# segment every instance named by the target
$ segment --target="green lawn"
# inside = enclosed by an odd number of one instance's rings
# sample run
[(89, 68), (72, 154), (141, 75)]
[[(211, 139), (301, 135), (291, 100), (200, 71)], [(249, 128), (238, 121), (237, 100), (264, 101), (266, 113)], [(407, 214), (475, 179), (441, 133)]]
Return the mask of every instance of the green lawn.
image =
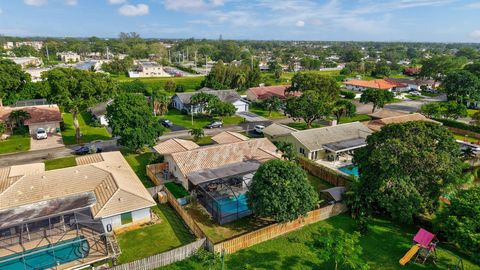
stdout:
[(406, 95), (405, 97), (412, 100), (419, 100), (423, 98), (422, 96), (410, 95)]
[(181, 77), (159, 78), (130, 78), (123, 75), (111, 75), (111, 77), (121, 83), (124, 82), (128, 82), (136, 80), (139, 80), (146, 84), (148, 88), (149, 87), (153, 89), (163, 89), (167, 81), (172, 80), (178, 85), (182, 85), (186, 91), (189, 91), (199, 89), (204, 78), (203, 76), (187, 77)]
[(197, 223), (202, 230), (208, 237), (211, 240), (216, 243), (250, 231), (253, 231), (271, 223), (258, 219), (252, 216), (248, 216), (223, 225), (219, 224), (211, 218), (211, 215), (207, 212), (205, 208), (198, 203), (189, 203), (185, 208), (187, 211)]
[(124, 232), (116, 236), (122, 252), (118, 259), (120, 263), (125, 263), (166, 251), (189, 243), (195, 240), (195, 238), (184, 225), (182, 220), (168, 204), (162, 204), (152, 208), (154, 212), (161, 220), (160, 224), (149, 225), (135, 230)]
[(275, 111), (272, 111), (270, 115), (269, 116), (269, 112), (257, 105), (252, 103), (249, 107), (249, 111), (263, 117), (270, 119), (275, 119), (286, 118), (286, 117), (283, 113)]
[(340, 120), (339, 124), (341, 124), (355, 122), (360, 121), (358, 122), (370, 121), (371, 119), (371, 117), (366, 114), (356, 114), (355, 116), (349, 117), (341, 117)]
[[(287, 126), (294, 128), (298, 130), (304, 130), (308, 129), (307, 126), (308, 125), (304, 122), (291, 122), (293, 123), (288, 123)], [(313, 123), (312, 125), (312, 129), (313, 128), (323, 127), (324, 125), (316, 123)]]
[(6, 154), (10, 153), (28, 151), (30, 148), (31, 139), (29, 134), (25, 134), (27, 135), (12, 135), (7, 139), (3, 141), (0, 141), (0, 154)]
[(472, 117), (473, 115), (479, 111), (480, 110), (472, 109), (467, 109), (467, 111), (468, 117)]
[(454, 133), (454, 137), (457, 141), (458, 140), (464, 141), (465, 139), (466, 138), (468, 142), (476, 143), (476, 142), (480, 141), (480, 139), (475, 138), (470, 136), (466, 136), (462, 134)]
[(333, 187), (331, 184), (321, 179), (320, 178), (309, 173), (308, 174), (308, 180), (310, 183), (319, 194), (320, 194), (322, 190), (327, 189)]
[(194, 142), (199, 145), (202, 146), (214, 144), (214, 141), (213, 141), (211, 136), (204, 136), (199, 139), (200, 140), (194, 141)]
[[(318, 228), (323, 227), (328, 229), (339, 228), (351, 233), (356, 229), (355, 222), (349, 215), (341, 215), (305, 227), (299, 230), (240, 251), (231, 255), (227, 255), (225, 259), (225, 269), (266, 269), (270, 270), (281, 269), (334, 269), (331, 262), (325, 262), (319, 255), (318, 251), (313, 244), (314, 239), (322, 236), (318, 234)], [(409, 263), (405, 266), (401, 266), (398, 261), (408, 251), (412, 244), (412, 238), (418, 229), (410, 226), (400, 226), (384, 219), (374, 219), (369, 226), (369, 231), (366, 235), (361, 237), (360, 244), (363, 250), (363, 257), (372, 269), (392, 270), (440, 269), (453, 269), (452, 264), (456, 263), (455, 258), (443, 251), (439, 250), (436, 265), (429, 261), (424, 265)], [(205, 269), (199, 260), (194, 257), (168, 266), (161, 269)], [(466, 270), (479, 270), (479, 266), (464, 258), (463, 262)], [(444, 244), (438, 244), (442, 248), (447, 248)], [(348, 269), (343, 266), (338, 269)], [(218, 267), (210, 269), (221, 269)]]
[[(90, 116), (88, 112), (84, 112), (78, 115), (78, 119), (82, 136), (81, 143), (85, 143), (98, 140), (107, 140), (111, 139), (111, 135), (110, 135), (105, 127), (94, 127), (89, 125), (90, 121)], [(75, 134), (75, 130), (73, 124), (73, 116), (69, 113), (63, 113), (62, 115), (65, 126), (65, 129), (62, 133), (63, 142), (68, 145), (76, 144)]]
[(122, 153), (125, 158), (134, 171), (140, 179), (146, 188), (155, 186), (154, 185), (151, 180), (150, 180), (146, 174), (146, 165), (150, 164), (155, 158), (155, 154), (151, 152), (147, 152), (139, 154), (125, 150), (122, 150)]
[[(195, 128), (203, 128), (210, 123), (216, 119), (209, 116), (198, 115), (194, 115), (193, 120), (193, 127), (192, 124), (192, 119), (191, 115), (182, 114), (179, 110), (171, 109), (164, 115), (160, 117), (163, 119), (167, 119), (173, 122), (174, 125), (179, 125), (184, 127), (188, 129)], [(238, 116), (231, 116), (227, 117), (223, 117), (223, 122), (225, 125), (238, 124), (243, 122), (243, 118)]]
[(63, 168), (76, 166), (76, 158), (75, 156), (71, 156), (69, 157), (61, 158), (48, 160), (44, 161), (46, 170), (52, 170), (59, 169)]
[(175, 198), (182, 198), (190, 195), (186, 189), (181, 185), (177, 183), (171, 182), (167, 183), (166, 182), (165, 186), (172, 194)]

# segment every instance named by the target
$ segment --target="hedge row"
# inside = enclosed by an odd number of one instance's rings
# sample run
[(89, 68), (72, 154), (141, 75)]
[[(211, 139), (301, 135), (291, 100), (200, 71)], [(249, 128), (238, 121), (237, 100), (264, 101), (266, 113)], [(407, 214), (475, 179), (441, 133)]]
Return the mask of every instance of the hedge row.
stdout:
[(439, 122), (443, 123), (444, 126), (456, 128), (474, 132), (479, 133), (480, 133), (480, 127), (471, 125), (453, 120), (448, 119), (434, 118), (433, 119)]

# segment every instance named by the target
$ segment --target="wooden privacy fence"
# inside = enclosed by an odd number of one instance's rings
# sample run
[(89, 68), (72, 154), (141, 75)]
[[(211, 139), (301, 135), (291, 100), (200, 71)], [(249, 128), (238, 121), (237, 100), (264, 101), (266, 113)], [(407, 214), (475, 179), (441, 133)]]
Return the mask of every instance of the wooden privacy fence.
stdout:
[(468, 135), (470, 137), (475, 138), (480, 140), (480, 134), (472, 131), (456, 128), (447, 126), (446, 128), (455, 133), (457, 133), (463, 135)]
[(313, 175), (318, 177), (326, 181), (335, 186), (344, 186), (348, 188), (351, 182), (351, 180), (349, 176), (344, 175), (339, 172), (335, 171), (335, 170), (324, 166), (311, 161), (305, 158), (299, 158), (299, 164), (307, 171)]
[(182, 206), (178, 203), (176, 199), (172, 194), (166, 187), (164, 190), (166, 192), (167, 198), (168, 201), (189, 228), (194, 234), (194, 235), (199, 238), (203, 238), (206, 236), (203, 232), (193, 219)]
[(147, 176), (151, 179), (154, 184), (158, 186), (163, 184), (163, 179), (162, 177), (164, 170), (168, 169), (168, 163), (159, 163), (155, 164), (150, 164), (146, 166), (146, 172)]
[(297, 219), (293, 221), (284, 224), (280, 223), (273, 224), (258, 230), (244, 234), (238, 237), (215, 244), (207, 242), (207, 246), (210, 251), (217, 252), (225, 251), (227, 253), (232, 253), (242, 249), (244, 249), (256, 244), (263, 242), (301, 228), (306, 225), (320, 221), (347, 211), (347, 207), (341, 203), (327, 206), (309, 212), (306, 217)]
[(178, 261), (183, 260), (193, 255), (201, 248), (205, 247), (206, 238), (201, 239), (191, 243), (169, 251), (148, 257), (128, 263), (115, 266), (108, 269), (119, 270), (149, 270), (158, 268)]

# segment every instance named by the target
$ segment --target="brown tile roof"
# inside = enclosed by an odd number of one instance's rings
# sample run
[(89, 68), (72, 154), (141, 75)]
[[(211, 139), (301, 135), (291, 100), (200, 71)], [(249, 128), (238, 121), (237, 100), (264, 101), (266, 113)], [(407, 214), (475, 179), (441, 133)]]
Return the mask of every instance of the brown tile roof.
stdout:
[(272, 96), (276, 96), (280, 98), (281, 99), (285, 99), (287, 95), (288, 96), (300, 96), (301, 94), (300, 92), (286, 93), (285, 92), (286, 89), (290, 87), (290, 85), (280, 85), (276, 86), (266, 86), (249, 88), (247, 91), (248, 91), (255, 95), (258, 99), (263, 100), (261, 99), (266, 99)]
[(175, 153), (171, 154), (172, 158), (183, 175), (186, 176), (188, 173), (210, 168), (214, 168), (226, 165), (249, 160), (257, 160), (261, 162), (280, 157), (276, 147), (267, 138), (263, 138), (259, 139), (253, 139), (227, 144), (223, 144), (205, 147), (200, 148), (188, 151)]
[(408, 114), (403, 112), (392, 110), (386, 109), (382, 109), (368, 115), (374, 119), (379, 119), (392, 117), (404, 115)]
[(382, 79), (378, 79), (374, 80), (369, 80), (371, 81), (363, 80), (353, 80), (347, 81), (342, 83), (346, 85), (351, 85), (360, 87), (378, 89), (382, 89), (386, 90), (390, 89), (394, 87), (405, 87), (406, 85), (400, 83), (396, 83), (392, 82)]
[(243, 141), (249, 140), (249, 138), (241, 134), (234, 132), (228, 131), (224, 131), (212, 137), (211, 139), (218, 144), (225, 144)]
[(61, 122), (62, 120), (61, 114), (59, 109), (57, 105), (38, 105), (40, 106), (17, 107), (0, 107), (0, 121), (7, 121), (9, 116), (12, 111), (18, 110), (22, 110), (26, 111), (30, 114), (31, 118), (25, 121), (25, 125), (36, 124), (34, 123), (57, 122)]
[[(87, 163), (73, 167), (47, 171), (36, 169), (35, 173), (13, 176), (15, 170), (19, 171), (17, 166), (8, 167), (10, 172), (6, 178), (5, 168), (0, 169), (0, 187), (0, 209), (6, 209), (39, 203), (45, 201), (88, 192), (94, 192), (97, 202), (91, 209), (94, 218), (106, 217), (153, 206), (155, 202), (119, 151), (97, 154), (95, 156), (101, 155), (102, 160), (96, 163), (94, 159), (90, 159), (91, 163)], [(26, 165), (35, 168), (39, 164), (30, 164)], [(82, 156), (79, 161), (87, 161)], [(12, 177), (21, 177), (12, 181)]]
[(395, 124), (404, 123), (412, 121), (422, 121), (435, 123), (440, 124), (439, 122), (430, 119), (419, 113), (415, 113), (413, 114), (409, 114), (397, 116), (386, 118), (369, 121), (370, 122), (366, 123), (367, 127), (374, 131), (380, 131), (382, 127), (388, 124)]
[(169, 154), (179, 152), (181, 152), (194, 149), (201, 147), (192, 141), (174, 138), (160, 143), (153, 147), (158, 154), (162, 155)]

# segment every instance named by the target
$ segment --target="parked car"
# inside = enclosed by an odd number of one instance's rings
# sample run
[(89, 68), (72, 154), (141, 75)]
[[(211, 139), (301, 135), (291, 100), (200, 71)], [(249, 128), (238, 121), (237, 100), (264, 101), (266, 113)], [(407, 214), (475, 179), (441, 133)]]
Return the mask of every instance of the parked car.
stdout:
[(260, 134), (263, 134), (263, 130), (265, 129), (265, 126), (261, 125), (257, 125), (254, 127), (254, 131)]
[(418, 91), (413, 91), (409, 93), (412, 95), (417, 96), (421, 96), (422, 94)]
[(35, 135), (37, 140), (45, 139), (49, 138), (48, 137), (46, 130), (42, 128), (38, 128)]
[(101, 153), (102, 151), (102, 149), (93, 144), (89, 145), (85, 145), (80, 147), (76, 149), (75, 149), (74, 153), (77, 155), (83, 155), (90, 154)]
[(171, 121), (167, 119), (161, 119), (160, 122), (164, 127), (169, 128), (173, 126), (173, 125), (172, 121)]
[(215, 121), (211, 123), (204, 127), (209, 129), (216, 128), (221, 128), (223, 126), (223, 122), (219, 121)]

